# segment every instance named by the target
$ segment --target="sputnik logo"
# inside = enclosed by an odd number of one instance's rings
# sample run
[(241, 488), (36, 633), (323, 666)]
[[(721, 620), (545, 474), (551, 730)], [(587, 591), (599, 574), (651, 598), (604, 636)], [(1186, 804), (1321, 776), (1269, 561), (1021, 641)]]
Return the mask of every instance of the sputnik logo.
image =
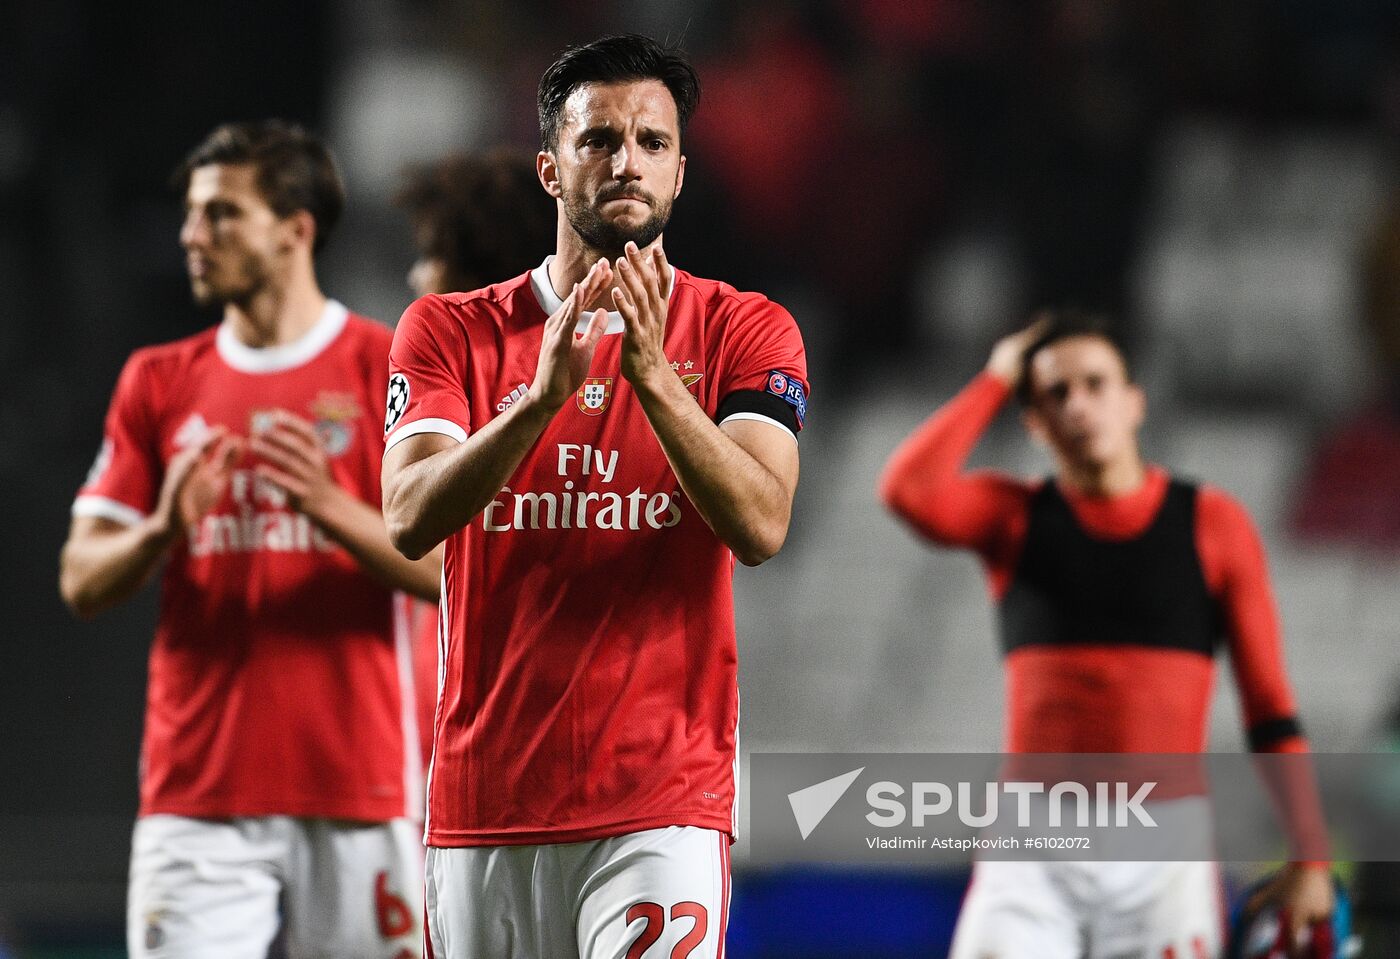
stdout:
[(805, 841), (852, 785), (866, 767), (856, 769), (789, 794), (788, 799), (802, 838)]

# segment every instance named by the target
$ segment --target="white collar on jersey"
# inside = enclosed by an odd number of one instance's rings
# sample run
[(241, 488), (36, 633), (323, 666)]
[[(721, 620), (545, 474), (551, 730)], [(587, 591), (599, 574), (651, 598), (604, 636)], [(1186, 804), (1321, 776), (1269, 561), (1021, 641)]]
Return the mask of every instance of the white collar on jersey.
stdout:
[(327, 300), (321, 316), (307, 332), (293, 342), (262, 348), (251, 347), (239, 340), (227, 320), (219, 326), (216, 336), (216, 345), (221, 358), (232, 368), (243, 373), (260, 374), (279, 372), (302, 366), (315, 358), (331, 344), (345, 327), (348, 317), (348, 309), (336, 300)]
[[(553, 289), (548, 273), (548, 266), (554, 257), (551, 253), (531, 274), (531, 286), (539, 304), (547, 316), (551, 315), (561, 307), (563, 302)], [(623, 332), (625, 326), (620, 312), (614, 310), (608, 312), (608, 323), (604, 334), (615, 334)], [(667, 264), (670, 271), (670, 282), (667, 294), (668, 302), (671, 298), (675, 288), (675, 268)]]

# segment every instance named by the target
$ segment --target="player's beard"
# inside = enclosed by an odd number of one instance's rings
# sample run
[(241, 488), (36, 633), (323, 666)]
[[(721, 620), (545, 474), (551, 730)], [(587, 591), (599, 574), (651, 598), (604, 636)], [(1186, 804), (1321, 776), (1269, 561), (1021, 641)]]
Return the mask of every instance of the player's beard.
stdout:
[[(614, 184), (603, 189), (591, 202), (579, 191), (565, 189), (562, 196), (565, 214), (571, 226), (589, 248), (610, 259), (621, 258), (627, 241), (635, 242), (639, 249), (644, 249), (662, 234), (671, 214), (672, 204), (670, 199), (663, 200), (640, 189)], [(607, 219), (601, 214), (601, 207), (609, 201), (624, 196), (634, 196), (646, 202), (651, 211), (650, 216), (636, 227), (628, 228)]]
[(267, 264), (256, 253), (246, 252), (238, 256), (227, 259), (220, 267), (211, 269), (202, 277), (191, 277), (191, 289), (194, 300), (200, 306), (249, 303), (267, 284), (271, 274)]

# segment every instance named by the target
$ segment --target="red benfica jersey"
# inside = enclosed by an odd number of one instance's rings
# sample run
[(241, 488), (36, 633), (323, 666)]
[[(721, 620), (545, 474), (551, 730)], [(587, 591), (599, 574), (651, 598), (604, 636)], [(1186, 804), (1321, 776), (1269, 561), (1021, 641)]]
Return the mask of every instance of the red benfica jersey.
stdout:
[[(418, 781), (417, 749), (405, 749), (405, 732), (414, 722), (406, 636), (397, 636), (391, 593), (361, 570), (351, 556), (288, 505), (282, 490), (255, 477), (253, 454), (245, 453), (222, 500), (174, 546), (164, 571), (159, 620), (150, 657), (141, 774), (141, 814), (167, 813), (201, 817), (271, 815), (382, 820), (406, 815)], [(379, 505), (382, 450), (379, 415), (391, 333), (331, 301), (317, 324), (297, 342), (264, 349), (248, 348), (225, 326), (132, 354), (121, 375), (106, 421), (102, 452), (74, 504), (73, 513), (134, 524), (154, 508), (166, 465), (176, 452), (219, 424), (243, 438), (259, 430), (267, 412), (281, 408), (314, 422), (338, 484), (367, 502)]]
[[(588, 380), (555, 417), (499, 494), (469, 525), (446, 540), (441, 639), (443, 670), (429, 783), (427, 842), (440, 846), (581, 841), (671, 825), (692, 825), (732, 833), (736, 787), (737, 663), (732, 598), (733, 557), (685, 498), (635, 395), (620, 373), (621, 317), (615, 314), (596, 352)], [(429, 431), (463, 440), (521, 397), (535, 376), (544, 320), (560, 305), (542, 266), (532, 273), (476, 292), (424, 297), (408, 308), (394, 336), (386, 443)], [(801, 337), (789, 313), (763, 297), (676, 270), (672, 284), (664, 350), (678, 376), (711, 418), (752, 417), (795, 432), (805, 411), (806, 367)], [(796, 410), (786, 427), (772, 410)]]

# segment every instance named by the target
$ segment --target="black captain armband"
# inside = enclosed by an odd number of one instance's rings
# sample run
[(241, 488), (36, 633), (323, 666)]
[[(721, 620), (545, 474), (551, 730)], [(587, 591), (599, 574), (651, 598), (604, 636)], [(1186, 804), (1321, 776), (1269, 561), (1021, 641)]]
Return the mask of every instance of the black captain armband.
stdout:
[(1283, 740), (1294, 737), (1301, 737), (1303, 733), (1302, 727), (1296, 717), (1290, 716), (1264, 721), (1256, 724), (1247, 731), (1250, 749), (1255, 752), (1267, 751), (1270, 747)]
[(722, 423), (731, 417), (748, 418), (761, 418), (773, 421), (787, 428), (795, 436), (801, 428), (796, 408), (785, 399), (770, 392), (755, 390), (739, 390), (727, 395), (721, 402), (715, 417), (715, 423)]

